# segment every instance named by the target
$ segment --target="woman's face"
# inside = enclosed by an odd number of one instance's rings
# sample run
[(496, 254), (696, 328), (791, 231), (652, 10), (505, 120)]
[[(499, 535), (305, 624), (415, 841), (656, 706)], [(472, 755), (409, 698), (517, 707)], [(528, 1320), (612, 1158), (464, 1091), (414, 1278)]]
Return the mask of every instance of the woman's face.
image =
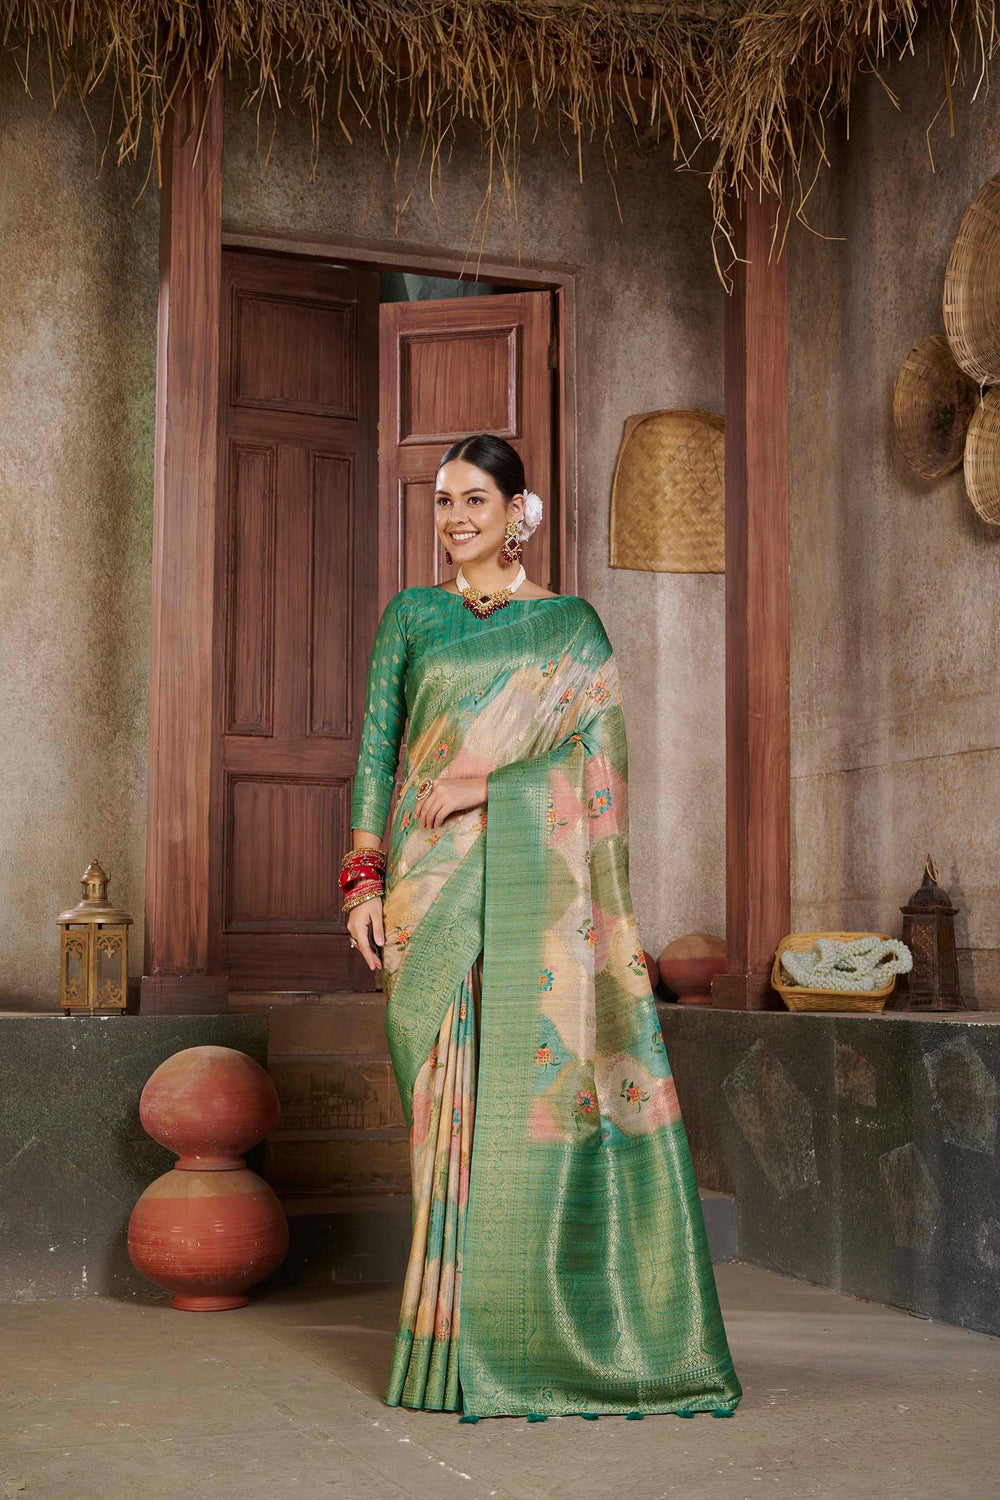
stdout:
[(490, 561), (495, 559), (503, 543), (508, 519), (519, 517), (524, 510), (524, 497), (522, 493), (508, 501), (489, 474), (463, 459), (457, 458), (442, 465), (436, 476), (435, 525), (442, 544), (451, 554), (456, 564)]

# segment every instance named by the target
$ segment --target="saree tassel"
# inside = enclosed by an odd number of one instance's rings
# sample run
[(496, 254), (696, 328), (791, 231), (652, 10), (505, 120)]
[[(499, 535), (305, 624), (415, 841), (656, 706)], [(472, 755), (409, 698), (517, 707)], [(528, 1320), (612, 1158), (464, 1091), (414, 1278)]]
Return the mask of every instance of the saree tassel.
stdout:
[(685, 1418), (692, 1418), (695, 1416), (695, 1412), (691, 1410), (679, 1410), (675, 1413), (678, 1417)]
[(459, 1417), (459, 1423), (478, 1423), (480, 1419), (479, 1415), (469, 1414), (465, 1414)]
[(711, 1416), (715, 1418), (730, 1418), (735, 1415), (734, 1411), (730, 1409), (713, 1409), (711, 1412)]
[(585, 1420), (594, 1421), (598, 1420), (599, 1414), (581, 1413), (579, 1415)]
[(627, 1413), (626, 1420), (640, 1420), (644, 1419), (645, 1414), (637, 1411)]
[(547, 1415), (534, 1412), (529, 1412), (527, 1415), (527, 1422), (543, 1422), (548, 1420)]

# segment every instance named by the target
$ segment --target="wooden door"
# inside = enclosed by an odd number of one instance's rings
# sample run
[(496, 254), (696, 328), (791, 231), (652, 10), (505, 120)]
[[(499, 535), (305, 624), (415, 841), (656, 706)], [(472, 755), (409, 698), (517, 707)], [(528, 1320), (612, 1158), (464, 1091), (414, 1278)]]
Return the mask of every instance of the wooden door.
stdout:
[(209, 919), (220, 968), (229, 972), (231, 989), (253, 990), (370, 988), (369, 970), (349, 947), (338, 887), (340, 857), (350, 842), (350, 801), (360, 733), (367, 662), (378, 612), (377, 443), (378, 275), (283, 257), (226, 252), (223, 261), (221, 350), (219, 523), (216, 552), (215, 701), (211, 813), (212, 911)]
[(510, 441), (524, 460), (527, 487), (541, 495), (545, 509), (542, 525), (524, 549), (527, 574), (540, 585), (560, 592), (560, 560), (555, 540), (560, 534), (556, 512), (558, 490), (553, 469), (556, 364), (555, 299), (551, 292), (526, 292), (474, 298), (387, 304), (380, 309), (380, 604), (402, 587), (433, 584), (455, 575), (458, 565), (448, 567), (434, 529), (433, 494), (437, 467), (446, 448), (458, 438), (487, 430)]

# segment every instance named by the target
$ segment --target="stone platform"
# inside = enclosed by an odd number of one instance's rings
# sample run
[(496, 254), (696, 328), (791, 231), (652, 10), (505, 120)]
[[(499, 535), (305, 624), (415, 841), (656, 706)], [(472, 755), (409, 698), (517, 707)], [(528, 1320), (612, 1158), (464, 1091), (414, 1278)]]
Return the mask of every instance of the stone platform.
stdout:
[(985, 1332), (1000, 1333), (1000, 1164), (997, 1157), (1000, 1013), (965, 1012), (946, 1015), (742, 1012), (661, 1004), (661, 1024), (701, 1185), (736, 1197), (739, 1259), (845, 1292)]
[[(263, 1065), (266, 1061), (267, 1019), (259, 1016), (64, 1016), (58, 1013), (4, 1013), (0, 1020), (0, 1300), (28, 1300), (104, 1293), (121, 1297), (148, 1296), (157, 1290), (133, 1269), (126, 1253), (126, 1228), (131, 1209), (147, 1185), (173, 1165), (175, 1157), (146, 1137), (138, 1117), (139, 1096), (149, 1076), (166, 1057), (191, 1046), (222, 1045), (245, 1052)], [(262, 1153), (249, 1153), (248, 1164), (259, 1171)]]

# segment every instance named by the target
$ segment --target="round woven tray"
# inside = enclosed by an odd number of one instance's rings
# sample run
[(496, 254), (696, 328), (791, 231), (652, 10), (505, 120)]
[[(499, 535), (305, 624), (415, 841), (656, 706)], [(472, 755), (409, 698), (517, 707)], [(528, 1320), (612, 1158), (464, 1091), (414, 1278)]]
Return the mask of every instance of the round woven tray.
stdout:
[(941, 477), (961, 465), (967, 430), (978, 400), (978, 387), (956, 364), (946, 338), (940, 334), (920, 339), (900, 366), (894, 389), (893, 416), (899, 445), (908, 464), (920, 476), (930, 479)]
[(662, 572), (724, 572), (724, 421), (720, 415), (696, 410), (664, 410), (627, 418), (613, 478), (610, 517), (610, 566)]
[(945, 272), (943, 300), (944, 327), (955, 360), (964, 371), (982, 386), (1000, 381), (1000, 178), (999, 174), (987, 182), (971, 202), (960, 224)]
[(964, 475), (966, 490), (977, 513), (986, 523), (1000, 526), (1000, 389), (994, 389), (987, 392), (974, 414), (967, 433), (964, 457)]

